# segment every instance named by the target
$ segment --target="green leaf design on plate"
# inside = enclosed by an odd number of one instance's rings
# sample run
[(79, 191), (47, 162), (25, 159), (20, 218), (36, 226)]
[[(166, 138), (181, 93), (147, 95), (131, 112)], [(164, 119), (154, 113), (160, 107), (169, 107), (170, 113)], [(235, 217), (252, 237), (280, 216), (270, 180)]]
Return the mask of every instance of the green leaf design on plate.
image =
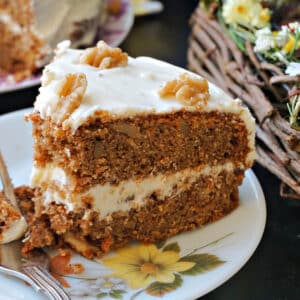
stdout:
[(169, 244), (164, 247), (163, 250), (164, 251), (171, 251), (180, 252), (180, 248), (177, 242), (175, 242), (170, 244)]
[(180, 275), (176, 274), (175, 277), (174, 281), (172, 283), (168, 283), (154, 282), (148, 286), (145, 290), (148, 294), (153, 296), (160, 297), (172, 291), (173, 291), (181, 286), (183, 281)]
[(109, 294), (105, 293), (100, 293), (96, 295), (97, 299), (101, 299), (107, 296)]
[(184, 275), (195, 275), (207, 272), (216, 268), (226, 262), (222, 260), (218, 257), (214, 255), (208, 253), (204, 253), (202, 254), (197, 254), (186, 256), (181, 258), (180, 261), (184, 261), (193, 262), (196, 264), (190, 269), (182, 272), (179, 272)]
[(158, 249), (162, 249), (160, 248), (164, 247), (165, 243), (166, 245), (166, 240), (162, 241), (161, 241), (157, 243), (156, 242), (156, 246)]
[(109, 293), (109, 297), (110, 296), (115, 299), (121, 299), (123, 298), (123, 294), (127, 292), (123, 290), (113, 290)]

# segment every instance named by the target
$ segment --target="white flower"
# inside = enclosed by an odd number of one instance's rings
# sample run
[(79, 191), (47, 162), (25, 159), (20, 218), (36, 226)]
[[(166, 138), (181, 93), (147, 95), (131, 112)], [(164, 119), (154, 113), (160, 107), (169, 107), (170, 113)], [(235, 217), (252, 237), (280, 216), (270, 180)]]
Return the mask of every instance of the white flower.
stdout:
[(282, 51), (277, 51), (275, 52), (274, 52), (273, 56), (277, 58), (279, 61), (287, 65), (289, 64), (289, 62), (286, 58), (286, 53)]
[(254, 50), (256, 52), (262, 53), (267, 51), (271, 49), (276, 47), (276, 38), (273, 36), (271, 31), (270, 28), (267, 27), (256, 31), (256, 38)]
[(288, 25), (290, 29), (291, 29), (296, 33), (300, 33), (300, 23), (298, 22), (291, 22), (293, 23), (289, 23)]
[(300, 63), (292, 62), (290, 63), (289, 63), (285, 71), (286, 74), (292, 76), (296, 76), (300, 75)]
[(88, 280), (84, 280), (76, 281), (76, 284), (72, 284), (70, 288), (68, 289), (68, 293), (72, 296), (79, 297), (79, 299), (82, 299), (82, 297), (96, 297), (98, 294), (103, 293), (109, 294), (115, 290), (125, 290), (126, 286), (124, 282), (119, 279), (111, 278), (97, 278), (99, 279)]
[(281, 29), (276, 36), (276, 43), (278, 47), (282, 47), (288, 42), (289, 38), (289, 34), (290, 32), (288, 27), (286, 26), (282, 26)]

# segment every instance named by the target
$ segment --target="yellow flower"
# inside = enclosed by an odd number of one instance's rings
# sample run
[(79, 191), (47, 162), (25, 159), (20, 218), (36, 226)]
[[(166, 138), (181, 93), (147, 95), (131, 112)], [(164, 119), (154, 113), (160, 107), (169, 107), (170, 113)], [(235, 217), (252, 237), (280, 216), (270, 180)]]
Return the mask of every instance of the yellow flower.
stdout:
[(239, 23), (243, 23), (250, 24), (253, 26), (260, 28), (265, 27), (268, 23), (270, 19), (270, 12), (268, 8), (263, 8), (259, 0), (227, 0), (223, 6), (223, 15), (224, 19), (227, 24), (231, 24), (235, 26)]
[(290, 36), (288, 41), (284, 46), (282, 50), (287, 53), (291, 52), (293, 50), (295, 42), (295, 40), (293, 36)]
[[(293, 35), (289, 35), (289, 39), (282, 49), (285, 53), (289, 53), (294, 49), (295, 45), (295, 37)], [(300, 47), (300, 42), (298, 42), (296, 49), (299, 49)]]
[(270, 13), (269, 9), (265, 8), (263, 10), (260, 4), (256, 6), (260, 6), (261, 7), (257, 7), (257, 14), (253, 12), (253, 17), (251, 21), (251, 25), (252, 25), (258, 28), (262, 28), (267, 26), (270, 20)]
[(172, 251), (159, 251), (156, 246), (152, 244), (146, 245), (143, 244), (130, 247), (128, 247), (118, 250), (116, 256), (105, 258), (102, 261), (104, 265), (116, 271), (111, 275), (120, 278), (128, 282), (130, 288), (135, 289), (141, 288), (146, 286), (153, 281), (156, 281), (164, 283), (171, 283), (174, 281), (175, 277), (174, 273), (189, 270), (196, 264), (193, 262), (179, 262), (180, 257), (178, 252)]
[(227, 0), (223, 7), (223, 16), (227, 24), (231, 24), (234, 25), (238, 22), (250, 23), (251, 19), (250, 18), (250, 14), (252, 7), (252, 1), (246, 0)]

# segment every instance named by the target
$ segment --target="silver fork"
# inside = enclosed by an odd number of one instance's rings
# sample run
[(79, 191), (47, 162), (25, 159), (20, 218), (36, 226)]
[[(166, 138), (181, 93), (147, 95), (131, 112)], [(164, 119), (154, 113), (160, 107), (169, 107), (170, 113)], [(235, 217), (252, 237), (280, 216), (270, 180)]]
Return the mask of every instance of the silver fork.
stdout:
[[(19, 240), (0, 246), (0, 272), (22, 279), (29, 284), (38, 292), (43, 292), (50, 300), (70, 300), (70, 298), (64, 290), (62, 286), (48, 271), (48, 256), (43, 250), (36, 254), (34, 258), (24, 259), (21, 255), (22, 242)], [(4, 160), (0, 150), (0, 176), (3, 187), (3, 192), (6, 199), (9, 202), (20, 211), (14, 192), (14, 189), (7, 170)]]

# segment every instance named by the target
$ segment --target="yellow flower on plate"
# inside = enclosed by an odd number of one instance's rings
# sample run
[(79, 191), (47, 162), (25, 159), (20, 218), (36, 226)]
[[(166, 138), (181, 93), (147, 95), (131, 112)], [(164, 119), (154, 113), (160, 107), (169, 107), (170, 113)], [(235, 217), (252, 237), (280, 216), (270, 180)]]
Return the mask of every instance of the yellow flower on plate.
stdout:
[(141, 288), (146, 286), (153, 281), (157, 281), (163, 283), (171, 283), (174, 281), (175, 277), (174, 273), (181, 272), (191, 269), (196, 264), (193, 262), (183, 262), (179, 261), (180, 257), (178, 252), (174, 251), (159, 251), (154, 244), (140, 244), (133, 246), (124, 248), (116, 251), (118, 255), (102, 259), (103, 264), (107, 267), (112, 269), (115, 271), (112, 275), (113, 277), (117, 277), (127, 281), (130, 288), (135, 289)]
[(268, 8), (263, 8), (259, 0), (227, 0), (223, 6), (223, 15), (225, 23), (234, 25), (235, 26), (239, 23), (243, 23), (250, 24), (253, 26), (260, 28), (265, 27), (268, 23), (270, 19), (270, 12)]

